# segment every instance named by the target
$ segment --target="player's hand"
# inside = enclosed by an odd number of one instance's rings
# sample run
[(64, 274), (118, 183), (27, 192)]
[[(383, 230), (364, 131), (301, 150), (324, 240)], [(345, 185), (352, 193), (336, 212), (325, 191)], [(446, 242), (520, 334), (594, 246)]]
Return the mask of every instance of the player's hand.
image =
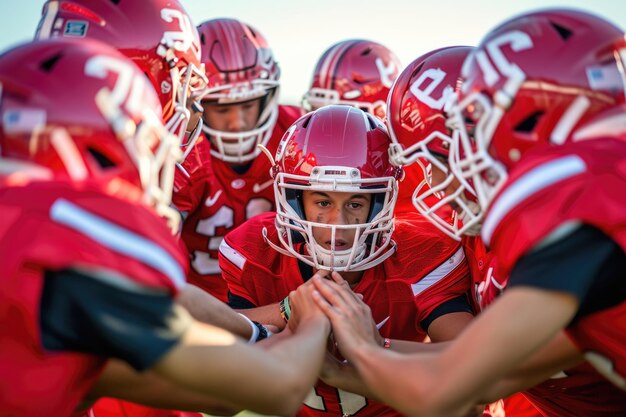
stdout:
[(345, 280), (337, 273), (333, 272), (330, 279), (323, 279), (318, 276), (311, 279), (316, 290), (312, 295), (319, 306), (332, 322), (333, 334), (342, 355), (349, 360), (360, 346), (367, 344), (382, 345), (380, 336), (377, 330), (368, 305), (364, 303), (361, 296), (353, 292)]
[(299, 325), (305, 321), (314, 319), (327, 320), (326, 316), (313, 299), (312, 293), (316, 291), (315, 288), (310, 281), (298, 287), (298, 290), (293, 291), (289, 294), (290, 316), (288, 325), (291, 330), (295, 332)]

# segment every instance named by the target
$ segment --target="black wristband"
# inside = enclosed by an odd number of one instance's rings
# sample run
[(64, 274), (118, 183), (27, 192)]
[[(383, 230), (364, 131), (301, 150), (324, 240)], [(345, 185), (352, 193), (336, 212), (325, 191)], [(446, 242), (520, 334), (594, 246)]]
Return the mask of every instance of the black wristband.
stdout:
[(271, 335), (270, 334), (268, 330), (265, 326), (258, 322), (254, 321), (251, 322), (258, 328), (259, 332), (259, 333), (255, 341), (256, 342), (267, 338)]

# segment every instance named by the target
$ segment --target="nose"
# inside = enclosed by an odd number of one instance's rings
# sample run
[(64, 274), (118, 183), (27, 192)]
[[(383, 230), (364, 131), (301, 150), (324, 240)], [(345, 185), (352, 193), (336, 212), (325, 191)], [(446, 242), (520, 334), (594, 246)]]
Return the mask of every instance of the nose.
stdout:
[(226, 119), (227, 117), (226, 123), (226, 127), (229, 132), (240, 132), (238, 131), (248, 130), (246, 124), (245, 112), (238, 108), (234, 108), (226, 114)]
[[(348, 225), (348, 217), (346, 212), (343, 207), (339, 207), (329, 213), (328, 220), (328, 224), (335, 225)], [(343, 233), (343, 229), (338, 228), (340, 229), (336, 229), (336, 237), (339, 237)]]

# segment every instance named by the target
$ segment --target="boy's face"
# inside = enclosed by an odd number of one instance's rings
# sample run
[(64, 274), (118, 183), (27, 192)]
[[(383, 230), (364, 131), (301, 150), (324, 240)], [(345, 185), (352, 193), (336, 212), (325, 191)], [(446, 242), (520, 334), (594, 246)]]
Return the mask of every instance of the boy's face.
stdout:
[(207, 101), (202, 102), (204, 122), (212, 129), (227, 132), (237, 132), (246, 131), (254, 129), (260, 116), (261, 102), (262, 98), (256, 99), (240, 103), (223, 104)]
[[(329, 225), (353, 225), (366, 223), (370, 210), (372, 194), (322, 191), (311, 191), (305, 190), (303, 194), (303, 206), (306, 220)], [(347, 250), (353, 246), (356, 232), (356, 228), (336, 228), (334, 250)], [(313, 227), (313, 236), (317, 244), (328, 250), (332, 249), (332, 228)]]

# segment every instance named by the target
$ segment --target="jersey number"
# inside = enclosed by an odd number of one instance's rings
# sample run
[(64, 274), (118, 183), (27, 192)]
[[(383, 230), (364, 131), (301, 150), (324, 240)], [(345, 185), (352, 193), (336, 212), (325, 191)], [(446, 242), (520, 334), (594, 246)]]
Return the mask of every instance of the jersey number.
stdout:
[[(219, 226), (227, 229), (231, 229), (235, 226), (234, 215), (234, 211), (230, 207), (222, 206), (214, 215), (209, 218), (200, 220), (196, 228), (196, 233), (209, 237), (208, 251), (217, 251), (225, 235), (216, 236), (216, 231)], [(217, 257), (212, 257), (210, 253), (199, 251), (194, 251), (194, 257), (191, 263), (194, 270), (201, 275), (212, 275), (221, 273)], [(272, 204), (267, 200), (263, 198), (253, 198), (248, 203), (246, 207), (246, 220), (258, 214), (272, 210)]]
[[(351, 416), (356, 414), (365, 407), (367, 406), (367, 402), (366, 398), (360, 395), (341, 390), (336, 388), (337, 398), (341, 409), (342, 417)], [(312, 388), (304, 402), (304, 404), (313, 409), (323, 411), (327, 411), (323, 397), (317, 394), (315, 388)]]

